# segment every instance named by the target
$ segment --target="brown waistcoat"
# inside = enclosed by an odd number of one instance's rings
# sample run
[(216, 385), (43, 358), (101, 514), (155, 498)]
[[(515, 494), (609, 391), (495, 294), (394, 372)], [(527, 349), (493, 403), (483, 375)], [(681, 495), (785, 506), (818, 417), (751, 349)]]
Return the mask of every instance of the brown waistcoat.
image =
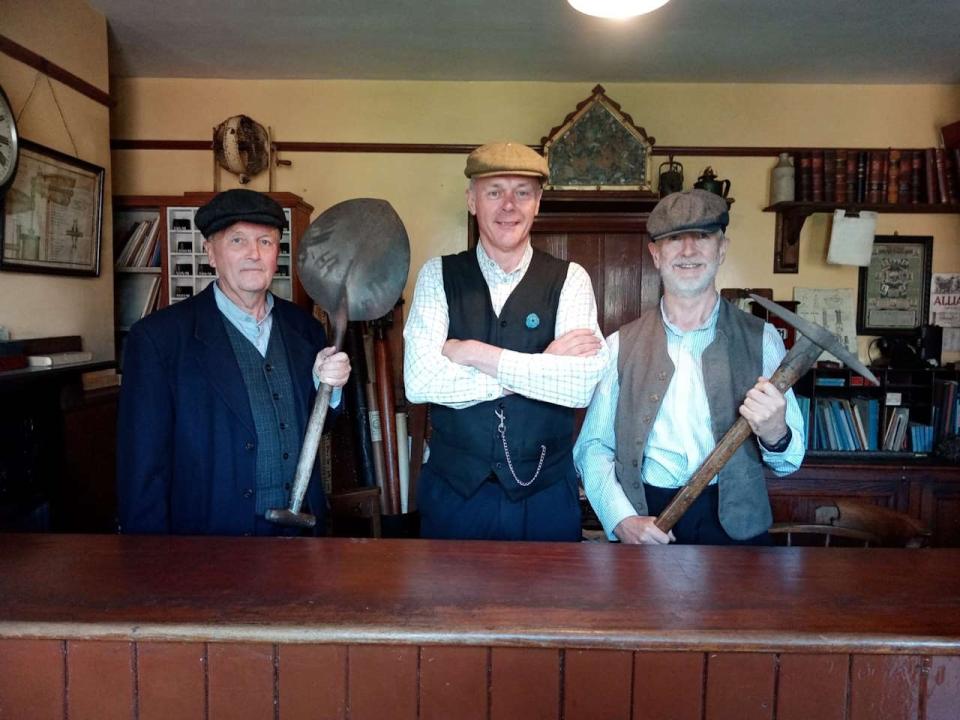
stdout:
[[(648, 435), (675, 371), (667, 351), (667, 338), (660, 311), (658, 307), (620, 329), (618, 367), (620, 393), (615, 422), (616, 450), (615, 466), (617, 478), (639, 515), (649, 514), (640, 474)], [(704, 351), (701, 360), (714, 438), (718, 442), (739, 416), (739, 408), (746, 394), (762, 373), (763, 321), (721, 299), (715, 339)], [(718, 475), (720, 524), (733, 539), (746, 539), (766, 531), (773, 522), (756, 439), (750, 437), (734, 454)]]

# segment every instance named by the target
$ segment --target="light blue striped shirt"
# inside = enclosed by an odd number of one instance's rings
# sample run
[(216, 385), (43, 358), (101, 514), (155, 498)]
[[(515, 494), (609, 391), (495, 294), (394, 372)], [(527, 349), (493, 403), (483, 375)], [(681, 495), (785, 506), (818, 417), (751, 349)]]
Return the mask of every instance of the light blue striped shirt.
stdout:
[[(266, 312), (264, 318), (258, 321), (250, 314), (238, 306), (228, 297), (223, 293), (218, 284), (214, 282), (214, 294), (217, 307), (226, 319), (247, 339), (252, 343), (262, 357), (266, 357), (267, 350), (272, 329), (272, 312), (274, 305), (274, 299), (272, 293), (266, 292)], [(342, 395), (342, 388), (334, 388), (330, 400), (330, 407), (339, 407)], [(320, 380), (315, 370), (312, 374), (315, 389), (319, 388)]]
[[(670, 488), (683, 486), (715, 446), (701, 364), (702, 353), (714, 339), (719, 308), (718, 301), (711, 315), (701, 327), (685, 332), (668, 322), (661, 303), (661, 310), (667, 337), (667, 350), (675, 370), (649, 436), (640, 473), (643, 483)], [(615, 442), (614, 424), (619, 396), (618, 361), (619, 333), (615, 332), (607, 340), (610, 356), (604, 375), (595, 392), (574, 450), (574, 459), (588, 497), (609, 538), (614, 539), (613, 529), (626, 517), (637, 514), (618, 481), (614, 470)], [(786, 421), (794, 436), (784, 453), (772, 453), (759, 445), (764, 462), (778, 475), (786, 475), (798, 469), (804, 457), (805, 438), (803, 418), (791, 389), (784, 394), (787, 402)], [(763, 345), (763, 375), (770, 378), (785, 354), (782, 338), (770, 323), (764, 326)]]

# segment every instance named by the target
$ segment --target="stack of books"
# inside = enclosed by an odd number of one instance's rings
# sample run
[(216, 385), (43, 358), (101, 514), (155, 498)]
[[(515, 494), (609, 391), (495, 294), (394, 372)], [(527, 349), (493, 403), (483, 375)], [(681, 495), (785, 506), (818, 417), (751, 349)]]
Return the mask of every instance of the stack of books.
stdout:
[(127, 268), (159, 267), (161, 262), (160, 255), (159, 230), (159, 217), (134, 223), (127, 232), (120, 244), (122, 248), (116, 260), (116, 268)]

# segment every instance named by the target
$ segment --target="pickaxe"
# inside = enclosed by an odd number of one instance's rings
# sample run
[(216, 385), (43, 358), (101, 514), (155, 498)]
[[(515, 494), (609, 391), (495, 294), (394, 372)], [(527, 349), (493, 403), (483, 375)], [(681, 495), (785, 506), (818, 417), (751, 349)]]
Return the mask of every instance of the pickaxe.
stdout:
[[(823, 351), (827, 351), (875, 385), (879, 384), (875, 376), (826, 329), (802, 318), (770, 300), (751, 293), (753, 301), (794, 326), (800, 335), (769, 381), (782, 392), (793, 386), (801, 376), (807, 372)], [(740, 417), (717, 444), (695, 473), (690, 478), (656, 519), (655, 525), (664, 532), (669, 532), (681, 517), (752, 432), (746, 418)]]

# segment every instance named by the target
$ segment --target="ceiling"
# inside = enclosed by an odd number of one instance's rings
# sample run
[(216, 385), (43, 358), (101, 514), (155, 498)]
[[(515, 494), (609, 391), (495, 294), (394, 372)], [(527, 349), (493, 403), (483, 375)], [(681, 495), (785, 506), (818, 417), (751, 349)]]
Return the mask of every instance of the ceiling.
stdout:
[(87, 0), (108, 19), (112, 75), (142, 77), (565, 81), (588, 82), (641, 82), (914, 83), (960, 83), (960, 0), (674, 0), (653, 13), (623, 22), (584, 17), (561, 0), (115, 0)]

